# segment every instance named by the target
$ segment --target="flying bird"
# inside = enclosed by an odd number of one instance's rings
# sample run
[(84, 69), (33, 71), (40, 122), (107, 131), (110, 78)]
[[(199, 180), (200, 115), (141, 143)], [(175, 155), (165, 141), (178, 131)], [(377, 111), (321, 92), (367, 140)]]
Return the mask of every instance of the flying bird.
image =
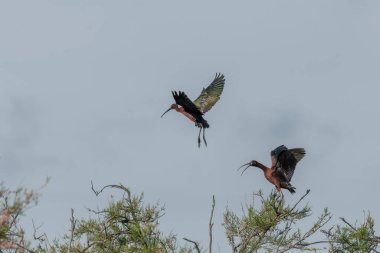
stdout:
[(265, 178), (271, 183), (275, 186), (277, 191), (281, 193), (281, 188), (289, 190), (293, 194), (296, 188), (291, 185), (291, 180), (295, 170), (297, 163), (304, 157), (306, 153), (304, 148), (300, 148), (288, 149), (286, 146), (282, 145), (271, 151), (271, 158), (272, 164), (271, 168), (267, 167), (264, 165), (254, 160), (241, 166), (238, 170), (245, 166), (246, 166), (241, 174), (243, 174), (248, 167), (252, 166), (260, 168), (264, 173)]
[(210, 85), (206, 88), (204, 88), (198, 98), (192, 102), (183, 91), (171, 91), (175, 101), (175, 104), (172, 104), (169, 109), (164, 112), (161, 117), (162, 117), (169, 111), (173, 109), (182, 114), (195, 123), (195, 127), (199, 127), (198, 144), (199, 148), (201, 144), (201, 140), (200, 136), (203, 128), (203, 136), (204, 144), (207, 146), (205, 135), (205, 129), (209, 128), (209, 124), (202, 116), (213, 107), (220, 98), (224, 88), (225, 79), (223, 74), (217, 73), (214, 79)]

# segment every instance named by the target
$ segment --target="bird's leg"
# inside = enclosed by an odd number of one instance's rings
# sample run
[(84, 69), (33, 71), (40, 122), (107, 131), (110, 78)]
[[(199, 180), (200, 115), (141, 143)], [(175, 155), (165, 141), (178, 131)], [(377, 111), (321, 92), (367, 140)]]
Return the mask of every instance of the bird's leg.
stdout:
[(203, 128), (203, 138), (206, 148), (207, 146), (207, 142), (205, 138), (205, 128)]
[(281, 186), (279, 185), (275, 185), (276, 191), (276, 193), (282, 193), (281, 188)]
[(198, 146), (200, 149), (201, 141), (200, 137), (202, 128), (201, 127), (199, 132), (198, 139)]
[(284, 194), (283, 193), (281, 190), (279, 192), (276, 188), (275, 195), (276, 202), (277, 201), (282, 201), (280, 200), (284, 198)]

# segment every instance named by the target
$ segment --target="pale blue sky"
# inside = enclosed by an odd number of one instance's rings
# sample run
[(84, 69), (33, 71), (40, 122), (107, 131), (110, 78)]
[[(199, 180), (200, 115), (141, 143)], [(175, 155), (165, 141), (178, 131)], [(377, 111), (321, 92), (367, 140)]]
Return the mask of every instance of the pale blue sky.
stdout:
[[(380, 105), (379, 99), (380, 63), (380, 2), (376, 1), (190, 1), (0, 1), (0, 156), (1, 179), (10, 187), (22, 186), (39, 187), (48, 175), (52, 181), (44, 190), (38, 206), (30, 210), (24, 221), (30, 227), (32, 217), (52, 238), (68, 230), (70, 208), (74, 208), (79, 217), (87, 217), (86, 207), (103, 206), (107, 201), (108, 193), (98, 200), (90, 190), (90, 179), (98, 186), (113, 183), (123, 183), (137, 193), (144, 191), (147, 201), (165, 203), (166, 211), (161, 226), (166, 231), (206, 243), (208, 220), (212, 193), (216, 195), (215, 238), (221, 249), (228, 249), (221, 223), (226, 204), (239, 212), (241, 204), (251, 200), (252, 192), (262, 189), (267, 194), (273, 189), (258, 170), (251, 170), (242, 177), (235, 169), (253, 158), (269, 165), (269, 151), (282, 144), (292, 147), (304, 147), (308, 153), (297, 169), (292, 181), (298, 192), (293, 197), (286, 192), (286, 198), (293, 201), (310, 187), (312, 193), (308, 199), (316, 215), (327, 205), (335, 215), (354, 219), (363, 217), (362, 210), (370, 210), (376, 221), (380, 221), (380, 205), (378, 201)], [(208, 148), (197, 149), (197, 128), (181, 115), (172, 111), (161, 119), (161, 115), (173, 101), (170, 90), (183, 90), (193, 99), (210, 83), (216, 72), (224, 73), (227, 83), (220, 101), (205, 117), (211, 126), (207, 132)]]

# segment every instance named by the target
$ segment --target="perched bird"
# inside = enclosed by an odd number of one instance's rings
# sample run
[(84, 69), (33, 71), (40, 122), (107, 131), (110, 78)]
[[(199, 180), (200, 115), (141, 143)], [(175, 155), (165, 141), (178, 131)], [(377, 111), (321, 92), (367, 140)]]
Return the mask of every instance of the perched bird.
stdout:
[(224, 88), (225, 79), (223, 74), (217, 73), (214, 79), (210, 85), (205, 89), (204, 87), (198, 98), (192, 102), (183, 91), (175, 92), (177, 91), (171, 91), (175, 101), (175, 104), (172, 104), (169, 109), (164, 112), (161, 117), (162, 117), (169, 111), (173, 109), (180, 113), (181, 113), (192, 121), (195, 122), (195, 126), (200, 127), (198, 138), (198, 148), (201, 144), (200, 134), (203, 128), (203, 139), (206, 146), (207, 144), (205, 137), (205, 129), (209, 128), (209, 124), (202, 116), (213, 107), (220, 98)]
[(297, 163), (304, 157), (306, 153), (304, 148), (300, 148), (288, 149), (283, 145), (282, 145), (271, 151), (271, 158), (272, 164), (271, 169), (262, 164), (254, 160), (241, 166), (238, 170), (245, 166), (248, 166), (242, 171), (242, 175), (246, 169), (251, 166), (257, 167), (263, 170), (265, 178), (271, 183), (275, 186), (277, 191), (280, 192), (282, 188), (289, 190), (293, 194), (296, 188), (291, 185), (290, 182), (295, 170)]

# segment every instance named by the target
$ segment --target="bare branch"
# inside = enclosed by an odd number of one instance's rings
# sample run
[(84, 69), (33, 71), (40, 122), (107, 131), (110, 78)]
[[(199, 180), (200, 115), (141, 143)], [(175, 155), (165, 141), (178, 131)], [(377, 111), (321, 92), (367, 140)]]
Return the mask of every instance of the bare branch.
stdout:
[(34, 229), (33, 233), (33, 237), (34, 239), (39, 241), (42, 242), (46, 239), (42, 238), (45, 236), (43, 234), (39, 236), (37, 236), (37, 230), (43, 226), (41, 225), (37, 227), (35, 226), (34, 221), (32, 218), (33, 231)]
[(215, 204), (215, 196), (213, 195), (212, 201), (212, 205), (211, 214), (209, 222), (209, 253), (212, 253), (212, 233), (213, 225), (214, 225), (212, 221), (214, 212)]
[(196, 242), (187, 238), (183, 238), (183, 240), (187, 241), (194, 244), (195, 248), (196, 249), (198, 253), (201, 253), (201, 251), (199, 247), (199, 244)]
[(74, 231), (76, 227), (76, 223), (77, 221), (74, 217), (74, 211), (75, 210), (71, 209), (71, 215), (70, 219), (71, 227), (70, 232), (71, 232), (69, 245), (68, 249), (68, 253), (71, 253), (72, 245), (74, 238)]
[(327, 243), (324, 241), (319, 241), (311, 243), (304, 243), (304, 241), (310, 237), (312, 235), (319, 229), (325, 225), (331, 220), (332, 216), (332, 215), (327, 214), (323, 214), (318, 220), (298, 241), (287, 246), (285, 249), (278, 251), (280, 253), (286, 252), (287, 251), (298, 246), (300, 246), (304, 247), (316, 244)]
[(32, 219), (33, 231), (34, 229), (33, 234), (33, 238), (36, 240), (40, 241), (40, 242), (45, 244), (45, 248), (47, 248), (47, 249), (51, 248), (51, 245), (47, 236), (46, 233), (44, 233), (38, 236), (37, 234), (38, 228), (39, 230), (42, 226), (42, 223), (40, 226), (36, 227), (33, 220)]
[(300, 202), (310, 193), (310, 189), (308, 189), (304, 195), (300, 198), (290, 211), (291, 212), (295, 209)]
[(98, 191), (94, 189), (94, 186), (92, 180), (91, 183), (91, 188), (95, 195), (97, 196), (104, 190), (107, 188), (115, 188), (120, 189), (128, 193), (129, 195), (130, 193), (129, 189), (122, 185), (123, 184), (115, 185), (107, 185), (102, 188)]
[(91, 248), (94, 244), (98, 243), (98, 241), (94, 241), (90, 243), (88, 242), (87, 241), (87, 246), (80, 252), (83, 253), (87, 251), (87, 250)]
[(347, 221), (342, 217), (339, 218), (353, 230), (356, 231), (356, 228)]

